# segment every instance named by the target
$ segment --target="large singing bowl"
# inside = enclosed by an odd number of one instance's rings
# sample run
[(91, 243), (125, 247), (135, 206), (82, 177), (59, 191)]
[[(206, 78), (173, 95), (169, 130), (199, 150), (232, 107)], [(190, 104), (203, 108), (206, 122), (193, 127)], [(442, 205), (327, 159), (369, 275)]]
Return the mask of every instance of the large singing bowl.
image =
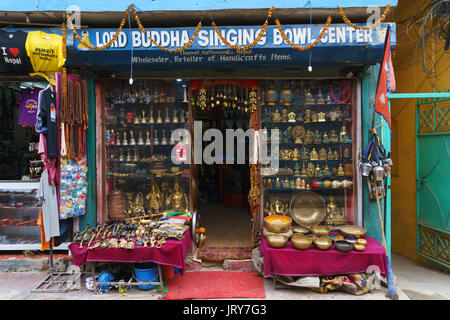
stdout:
[(315, 193), (308, 191), (304, 191), (296, 194), (292, 199), (290, 203), (290, 215), (293, 220), (298, 224), (304, 226), (309, 227), (317, 225), (323, 221), (326, 216), (326, 206), (323, 200), (320, 196)]

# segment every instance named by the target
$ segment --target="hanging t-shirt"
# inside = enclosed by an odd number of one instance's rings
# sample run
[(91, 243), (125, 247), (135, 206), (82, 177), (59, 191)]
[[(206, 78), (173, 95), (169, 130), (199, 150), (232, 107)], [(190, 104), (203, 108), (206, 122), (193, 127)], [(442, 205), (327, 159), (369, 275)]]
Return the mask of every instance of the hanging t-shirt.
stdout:
[(38, 75), (45, 77), (51, 84), (55, 84), (55, 80), (48, 75), (54, 76), (54, 72), (61, 72), (66, 60), (63, 56), (63, 47), (62, 43), (63, 39), (61, 35), (46, 33), (42, 31), (30, 31), (28, 35), (25, 46), (34, 71), (34, 73), (30, 73), (31, 76)]
[(19, 117), (18, 124), (24, 126), (30, 126), (34, 127), (36, 122), (36, 117), (38, 105), (38, 97), (40, 90), (38, 89), (22, 89), (20, 93), (19, 100)]
[(56, 96), (50, 87), (49, 87), (39, 92), (38, 105), (36, 120), (35, 131), (39, 133), (43, 132), (46, 134), (47, 142), (47, 157), (50, 159), (57, 158), (58, 154), (57, 137), (57, 123), (56, 100)]
[(27, 33), (22, 31), (17, 31), (11, 32), (0, 30), (0, 65), (8, 72), (13, 73), (26, 74), (33, 71), (32, 64), (31, 66), (30, 60), (26, 51), (25, 45), (27, 37)]

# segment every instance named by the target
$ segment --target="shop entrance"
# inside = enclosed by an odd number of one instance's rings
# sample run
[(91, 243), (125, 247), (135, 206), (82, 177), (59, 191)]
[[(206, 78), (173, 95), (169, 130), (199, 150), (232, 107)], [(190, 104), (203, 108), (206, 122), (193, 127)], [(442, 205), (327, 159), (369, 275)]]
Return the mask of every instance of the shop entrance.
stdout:
[[(211, 152), (217, 161), (209, 164), (205, 160), (200, 164), (195, 165), (196, 178), (198, 182), (198, 207), (201, 215), (202, 223), (206, 230), (207, 238), (207, 247), (251, 247), (252, 217), (248, 201), (248, 195), (250, 187), (249, 146), (249, 140), (245, 138), (245, 145), (238, 145), (237, 138), (230, 141), (226, 137), (226, 129), (236, 130), (241, 129), (245, 132), (249, 127), (249, 102), (248, 96), (250, 88), (241, 82), (231, 81), (217, 81), (201, 82), (198, 92), (194, 92), (193, 120), (197, 121), (197, 125), (201, 123), (203, 137), (208, 136), (208, 129), (216, 129), (215, 134), (221, 133), (223, 140), (219, 148)], [(210, 141), (203, 141), (202, 150), (206, 150), (214, 139)], [(234, 153), (227, 152), (227, 145), (234, 143)], [(239, 159), (238, 152), (242, 152)], [(234, 164), (229, 164), (232, 159)]]

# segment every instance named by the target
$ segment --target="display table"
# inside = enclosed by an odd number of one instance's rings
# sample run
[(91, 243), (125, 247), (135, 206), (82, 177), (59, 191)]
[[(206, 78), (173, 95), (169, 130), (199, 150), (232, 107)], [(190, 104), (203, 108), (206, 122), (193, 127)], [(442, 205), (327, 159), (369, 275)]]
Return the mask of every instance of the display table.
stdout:
[[(73, 243), (69, 245), (69, 249), (73, 257), (74, 265), (81, 266), (89, 262), (104, 262), (127, 263), (137, 263), (152, 262), (158, 264), (159, 282), (134, 282), (128, 281), (127, 285), (159, 285), (161, 292), (161, 296), (163, 296), (163, 283), (161, 265), (166, 265), (178, 268), (182, 274), (185, 269), (185, 259), (189, 248), (191, 244), (191, 236), (189, 230), (184, 233), (183, 240), (167, 240), (160, 248), (154, 247), (141, 247), (132, 249), (118, 248), (97, 248), (88, 250), (86, 245), (79, 249), (79, 243)], [(95, 278), (95, 265), (92, 263), (91, 271), (94, 280)], [(107, 282), (102, 285), (118, 285), (118, 282)], [(97, 291), (98, 281), (94, 281), (94, 291)]]
[(185, 258), (191, 243), (190, 231), (185, 231), (183, 240), (179, 241), (175, 240), (167, 240), (165, 244), (160, 248), (154, 247), (143, 247), (131, 249), (119, 248), (98, 248), (87, 250), (87, 243), (80, 249), (78, 243), (73, 243), (69, 245), (69, 249), (73, 257), (74, 264), (77, 266), (81, 266), (89, 262), (109, 262), (134, 263), (153, 262), (157, 264), (167, 265), (179, 268), (182, 273), (185, 268)]
[(361, 252), (353, 250), (346, 252), (337, 251), (332, 244), (329, 250), (323, 251), (316, 249), (313, 244), (309, 250), (299, 250), (294, 248), (289, 240), (284, 248), (278, 249), (269, 247), (265, 239), (264, 235), (261, 235), (260, 251), (264, 258), (264, 277), (268, 277), (274, 274), (285, 276), (313, 276), (338, 275), (365, 272), (369, 270), (376, 271), (379, 269), (381, 276), (386, 277), (388, 272), (387, 263), (387, 259), (384, 248), (374, 239), (369, 237), (364, 237), (367, 241), (366, 249)]

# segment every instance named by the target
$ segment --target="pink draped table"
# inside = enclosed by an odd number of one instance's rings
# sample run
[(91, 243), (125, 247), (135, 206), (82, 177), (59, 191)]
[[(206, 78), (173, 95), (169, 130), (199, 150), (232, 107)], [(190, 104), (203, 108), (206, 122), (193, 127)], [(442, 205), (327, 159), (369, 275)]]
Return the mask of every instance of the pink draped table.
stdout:
[(264, 277), (268, 277), (274, 274), (285, 276), (314, 276), (337, 275), (366, 272), (371, 271), (379, 271), (382, 277), (387, 277), (387, 259), (384, 248), (373, 238), (369, 237), (364, 237), (367, 241), (366, 249), (361, 252), (353, 250), (346, 252), (341, 252), (336, 250), (333, 245), (327, 251), (323, 251), (316, 249), (313, 244), (309, 250), (299, 250), (294, 248), (290, 240), (284, 248), (277, 249), (269, 247), (265, 239), (264, 235), (261, 235), (260, 251), (264, 258)]
[(189, 248), (191, 244), (191, 238), (189, 230), (184, 233), (184, 237), (182, 241), (172, 240), (168, 240), (160, 248), (152, 247), (141, 247), (132, 249), (118, 248), (97, 248), (88, 250), (86, 245), (79, 249), (79, 243), (73, 243), (69, 245), (69, 249), (73, 257), (74, 265), (81, 266), (89, 262), (109, 262), (132, 263), (154, 262), (158, 264), (172, 266), (178, 268), (183, 272), (185, 268), (185, 259)]

